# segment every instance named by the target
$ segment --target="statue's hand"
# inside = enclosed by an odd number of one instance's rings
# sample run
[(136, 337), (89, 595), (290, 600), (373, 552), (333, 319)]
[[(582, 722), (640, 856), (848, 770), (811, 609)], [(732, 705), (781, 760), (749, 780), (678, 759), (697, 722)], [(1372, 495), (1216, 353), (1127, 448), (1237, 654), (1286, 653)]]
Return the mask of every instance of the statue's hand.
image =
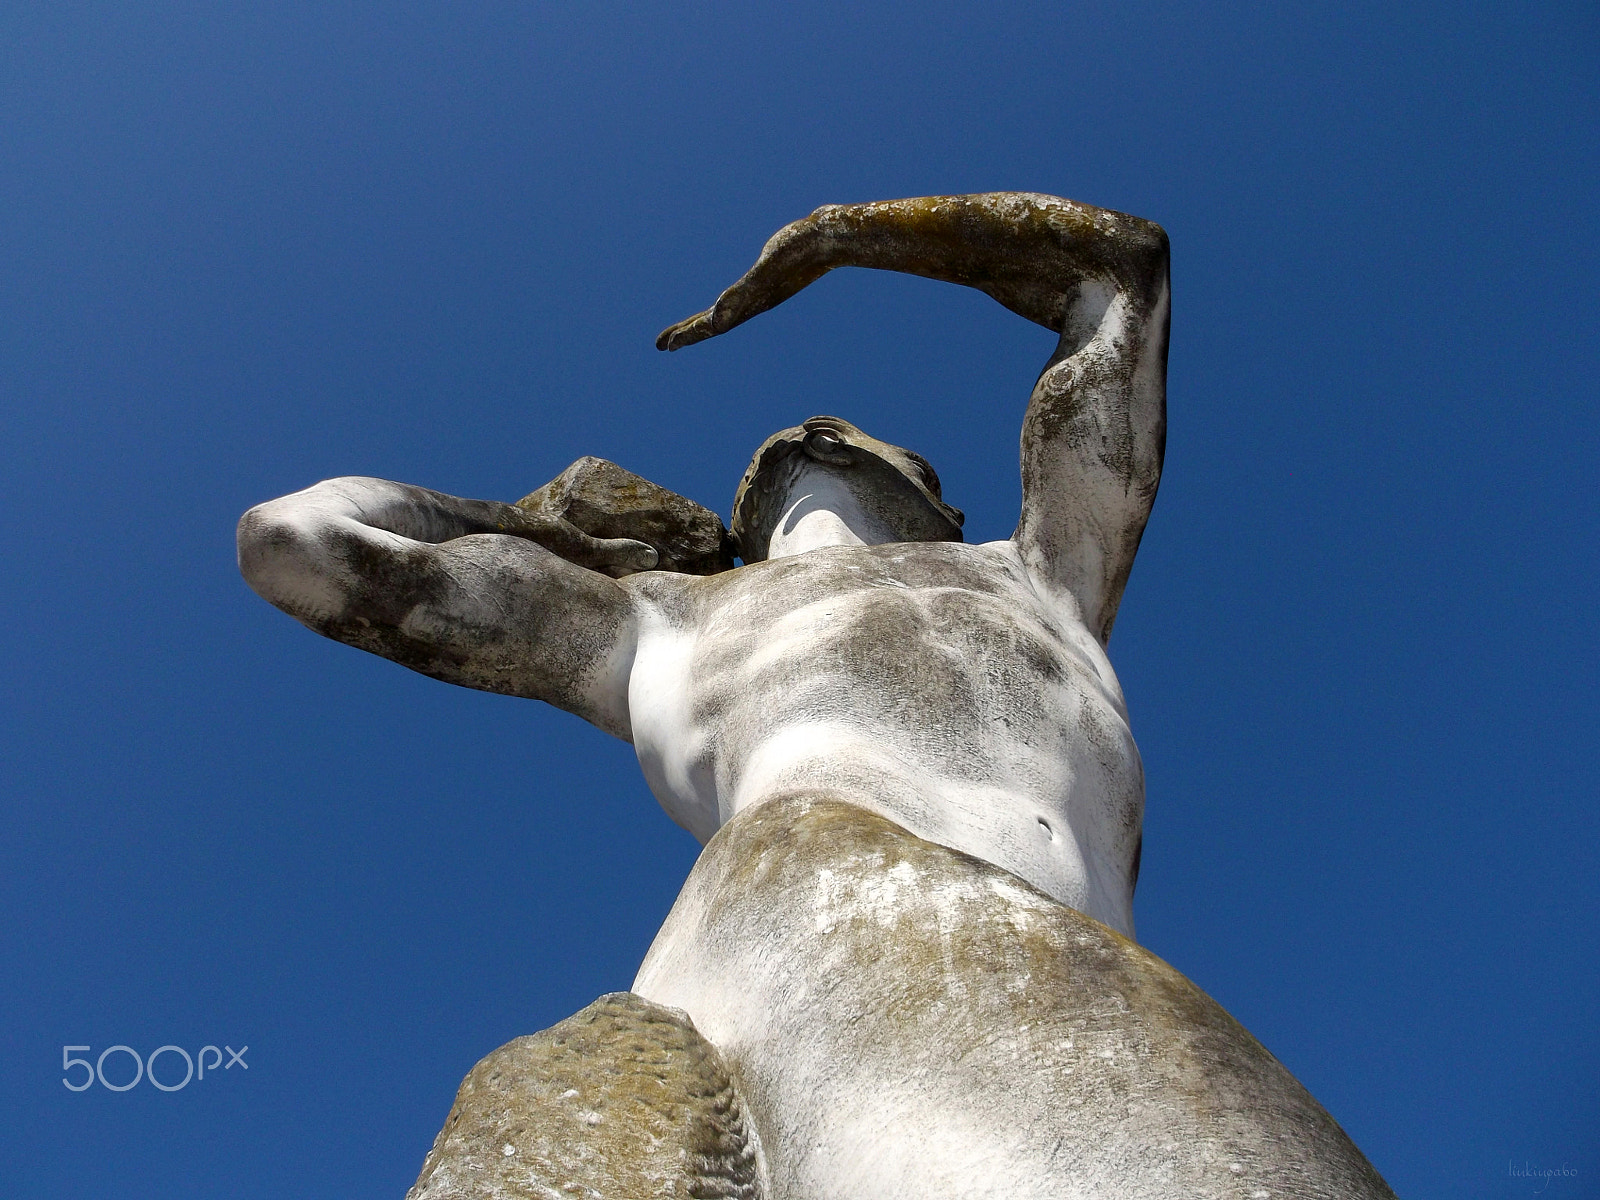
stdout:
[(585, 532), (564, 518), (545, 513), (531, 513), (513, 506), (506, 506), (509, 512), (501, 532), (529, 539), (574, 564), (617, 578), (654, 569), (660, 560), (657, 550), (646, 543), (628, 538), (598, 538)]
[(741, 278), (721, 294), (712, 307), (664, 330), (656, 339), (657, 349), (671, 351), (717, 336), (788, 299), (838, 264), (830, 261), (818, 217), (825, 209), (785, 226), (768, 241), (756, 263)]
[(655, 344), (658, 350), (673, 351), (708, 339), (725, 330), (716, 327), (716, 308), (714, 307), (672, 325), (658, 335)]

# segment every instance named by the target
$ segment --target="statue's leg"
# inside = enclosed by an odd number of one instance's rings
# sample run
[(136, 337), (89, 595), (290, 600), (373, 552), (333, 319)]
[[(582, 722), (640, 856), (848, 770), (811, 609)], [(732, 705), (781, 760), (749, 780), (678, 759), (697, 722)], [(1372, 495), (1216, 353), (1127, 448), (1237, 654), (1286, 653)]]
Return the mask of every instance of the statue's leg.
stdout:
[(827, 795), (771, 799), (731, 820), (706, 846), (634, 983), (636, 993), (684, 1010), (721, 1053), (759, 1134), (769, 1200), (980, 1200), (1393, 1200), (1393, 1194), (1336, 1122), (1248, 1032), (1181, 974), (1131, 941), (990, 864), (921, 839), (876, 815)]
[(718, 1054), (681, 1012), (655, 1005), (629, 993), (613, 993), (542, 1033), (516, 1039), (481, 1060), (465, 1079), (407, 1200), (546, 1200), (570, 1197), (597, 1200), (644, 1200), (656, 1197), (760, 1199), (758, 1152), (740, 1102)]

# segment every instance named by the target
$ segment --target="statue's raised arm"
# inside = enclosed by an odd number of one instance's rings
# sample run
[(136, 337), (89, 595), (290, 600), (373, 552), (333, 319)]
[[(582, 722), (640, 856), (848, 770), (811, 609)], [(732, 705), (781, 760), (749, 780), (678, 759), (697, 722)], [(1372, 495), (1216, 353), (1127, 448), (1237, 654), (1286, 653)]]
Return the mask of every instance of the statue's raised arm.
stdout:
[(561, 518), (493, 501), (468, 500), (381, 479), (346, 476), (251, 508), (238, 525), (239, 564), (246, 579), (259, 594), (318, 633), (383, 656), (432, 677), (473, 688), (546, 700), (621, 738), (630, 737), (625, 664), (631, 652), (635, 609), (613, 577), (656, 566), (658, 551), (634, 539), (593, 537)]
[(898, 271), (975, 287), (1017, 313), (1060, 334), (1058, 346), (1035, 385), (1023, 425), (1021, 454), (1023, 506), (1015, 538), (1029, 569), (1043, 585), (1071, 597), (1085, 624), (1103, 643), (1107, 640), (1158, 485), (1165, 437), (1165, 379), (1169, 302), (1167, 238), (1159, 226), (1137, 218), (1047, 195), (995, 193), (824, 207), (773, 235), (754, 266), (707, 310), (662, 332), (656, 345), (670, 351), (708, 339), (774, 307), (836, 267), (857, 266)]

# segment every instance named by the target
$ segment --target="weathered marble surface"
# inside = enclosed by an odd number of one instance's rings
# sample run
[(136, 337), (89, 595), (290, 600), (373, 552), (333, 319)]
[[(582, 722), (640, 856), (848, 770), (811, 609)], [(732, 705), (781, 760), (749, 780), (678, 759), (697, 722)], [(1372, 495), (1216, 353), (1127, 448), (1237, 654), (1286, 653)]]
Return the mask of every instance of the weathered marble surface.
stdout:
[(1119, 1200), (1380, 1200), (1393, 1194), (1332, 1118), (1246, 1030), (1177, 971), (1124, 937), (985, 862), (914, 837), (887, 821), (823, 794), (775, 799), (732, 820), (707, 845), (633, 984), (638, 995), (684, 1011), (722, 1052), (760, 1134), (773, 1200), (925, 1200), (929, 1197), (1115, 1197)]
[(468, 1075), (407, 1200), (547, 1200), (570, 1197), (639, 1200), (658, 1197), (753, 1199), (758, 1196), (756, 1145), (719, 1054), (680, 1012), (664, 1009), (628, 993), (612, 993), (540, 1034), (516, 1039), (484, 1058)]
[[(1260, 1046), (1190, 984), (1131, 943), (1145, 788), (1126, 703), (1105, 650), (1163, 468), (1169, 295), (1167, 235), (1149, 221), (1055, 197), (1003, 192), (825, 207), (781, 229), (711, 308), (664, 331), (657, 346), (672, 351), (730, 331), (841, 266), (889, 269), (974, 287), (1059, 336), (1021, 415), (1022, 512), (1010, 538), (972, 546), (928, 463), (837, 418), (817, 416), (768, 439), (740, 485), (732, 527), (744, 565), (727, 570), (728, 537), (714, 514), (601, 460), (585, 459), (516, 506), (367, 478), (333, 479), (251, 509), (239, 523), (240, 568), (256, 591), (314, 630), (451, 683), (548, 701), (631, 743), (664, 811), (709, 846), (635, 986), (646, 998), (683, 1009), (725, 1056), (768, 1152), (774, 1197), (867, 1200), (953, 1194), (1125, 1197), (1382, 1197), (1388, 1191), (1329, 1118)], [(463, 1091), (463, 1114), (431, 1171), (489, 1153), (504, 1109), (476, 1106), (507, 1074)]]
[(619, 494), (625, 511), (651, 486), (606, 466), (580, 464), (518, 507), (369, 478), (334, 479), (252, 509), (239, 524), (240, 565), (252, 587), (314, 630), (452, 683), (548, 701), (632, 742), (649, 785), (668, 815), (704, 842), (733, 815), (798, 787), (831, 789), (919, 835), (988, 860), (1131, 936), (1144, 794), (1143, 770), (1106, 644), (1159, 479), (1164, 442), (1169, 285), (1166, 235), (1152, 222), (1054, 197), (1004, 193), (826, 207), (781, 229), (711, 309), (669, 329), (657, 344), (672, 350), (730, 331), (837, 267), (900, 270), (977, 288), (1060, 335), (1022, 419), (1022, 512), (1013, 537), (970, 546), (928, 463), (837, 418), (815, 417), (767, 442), (740, 488), (735, 525), (745, 566), (704, 576), (654, 568), (680, 553), (659, 529), (668, 514), (690, 509), (689, 541), (718, 533), (687, 502), (648, 500), (656, 515), (640, 525), (596, 523)]

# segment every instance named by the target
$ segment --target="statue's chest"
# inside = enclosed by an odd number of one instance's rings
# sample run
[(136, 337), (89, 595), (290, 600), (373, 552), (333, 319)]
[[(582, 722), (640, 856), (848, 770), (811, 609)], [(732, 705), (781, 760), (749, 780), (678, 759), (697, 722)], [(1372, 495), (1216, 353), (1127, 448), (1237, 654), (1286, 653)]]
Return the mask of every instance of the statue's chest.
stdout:
[(661, 621), (641, 639), (630, 696), (635, 746), (655, 794), (679, 823), (706, 838), (728, 814), (719, 810), (744, 780), (768, 770), (820, 777), (822, 760), (847, 745), (851, 762), (886, 758), (932, 777), (1010, 789), (1053, 790), (1060, 781), (1109, 774), (1138, 779), (1136, 752), (1126, 734), (1120, 691), (1099, 647), (1079, 625), (1045, 610), (1031, 588), (992, 570), (971, 581), (959, 571), (886, 570), (903, 565), (841, 555), (776, 571), (732, 572), (687, 620)]
[(1024, 589), (914, 584), (883, 577), (854, 586), (810, 590), (803, 579), (790, 588), (730, 595), (693, 630), (675, 637), (650, 669), (674, 673), (675, 721), (686, 721), (696, 732), (690, 743), (728, 752), (768, 737), (776, 728), (807, 720), (854, 724), (897, 743), (915, 744), (929, 737), (988, 745), (994, 727), (1036, 745), (1055, 740), (1088, 709), (1103, 709), (1110, 719), (1121, 714), (1121, 694), (1098, 646), (1040, 611), (1036, 597)]

